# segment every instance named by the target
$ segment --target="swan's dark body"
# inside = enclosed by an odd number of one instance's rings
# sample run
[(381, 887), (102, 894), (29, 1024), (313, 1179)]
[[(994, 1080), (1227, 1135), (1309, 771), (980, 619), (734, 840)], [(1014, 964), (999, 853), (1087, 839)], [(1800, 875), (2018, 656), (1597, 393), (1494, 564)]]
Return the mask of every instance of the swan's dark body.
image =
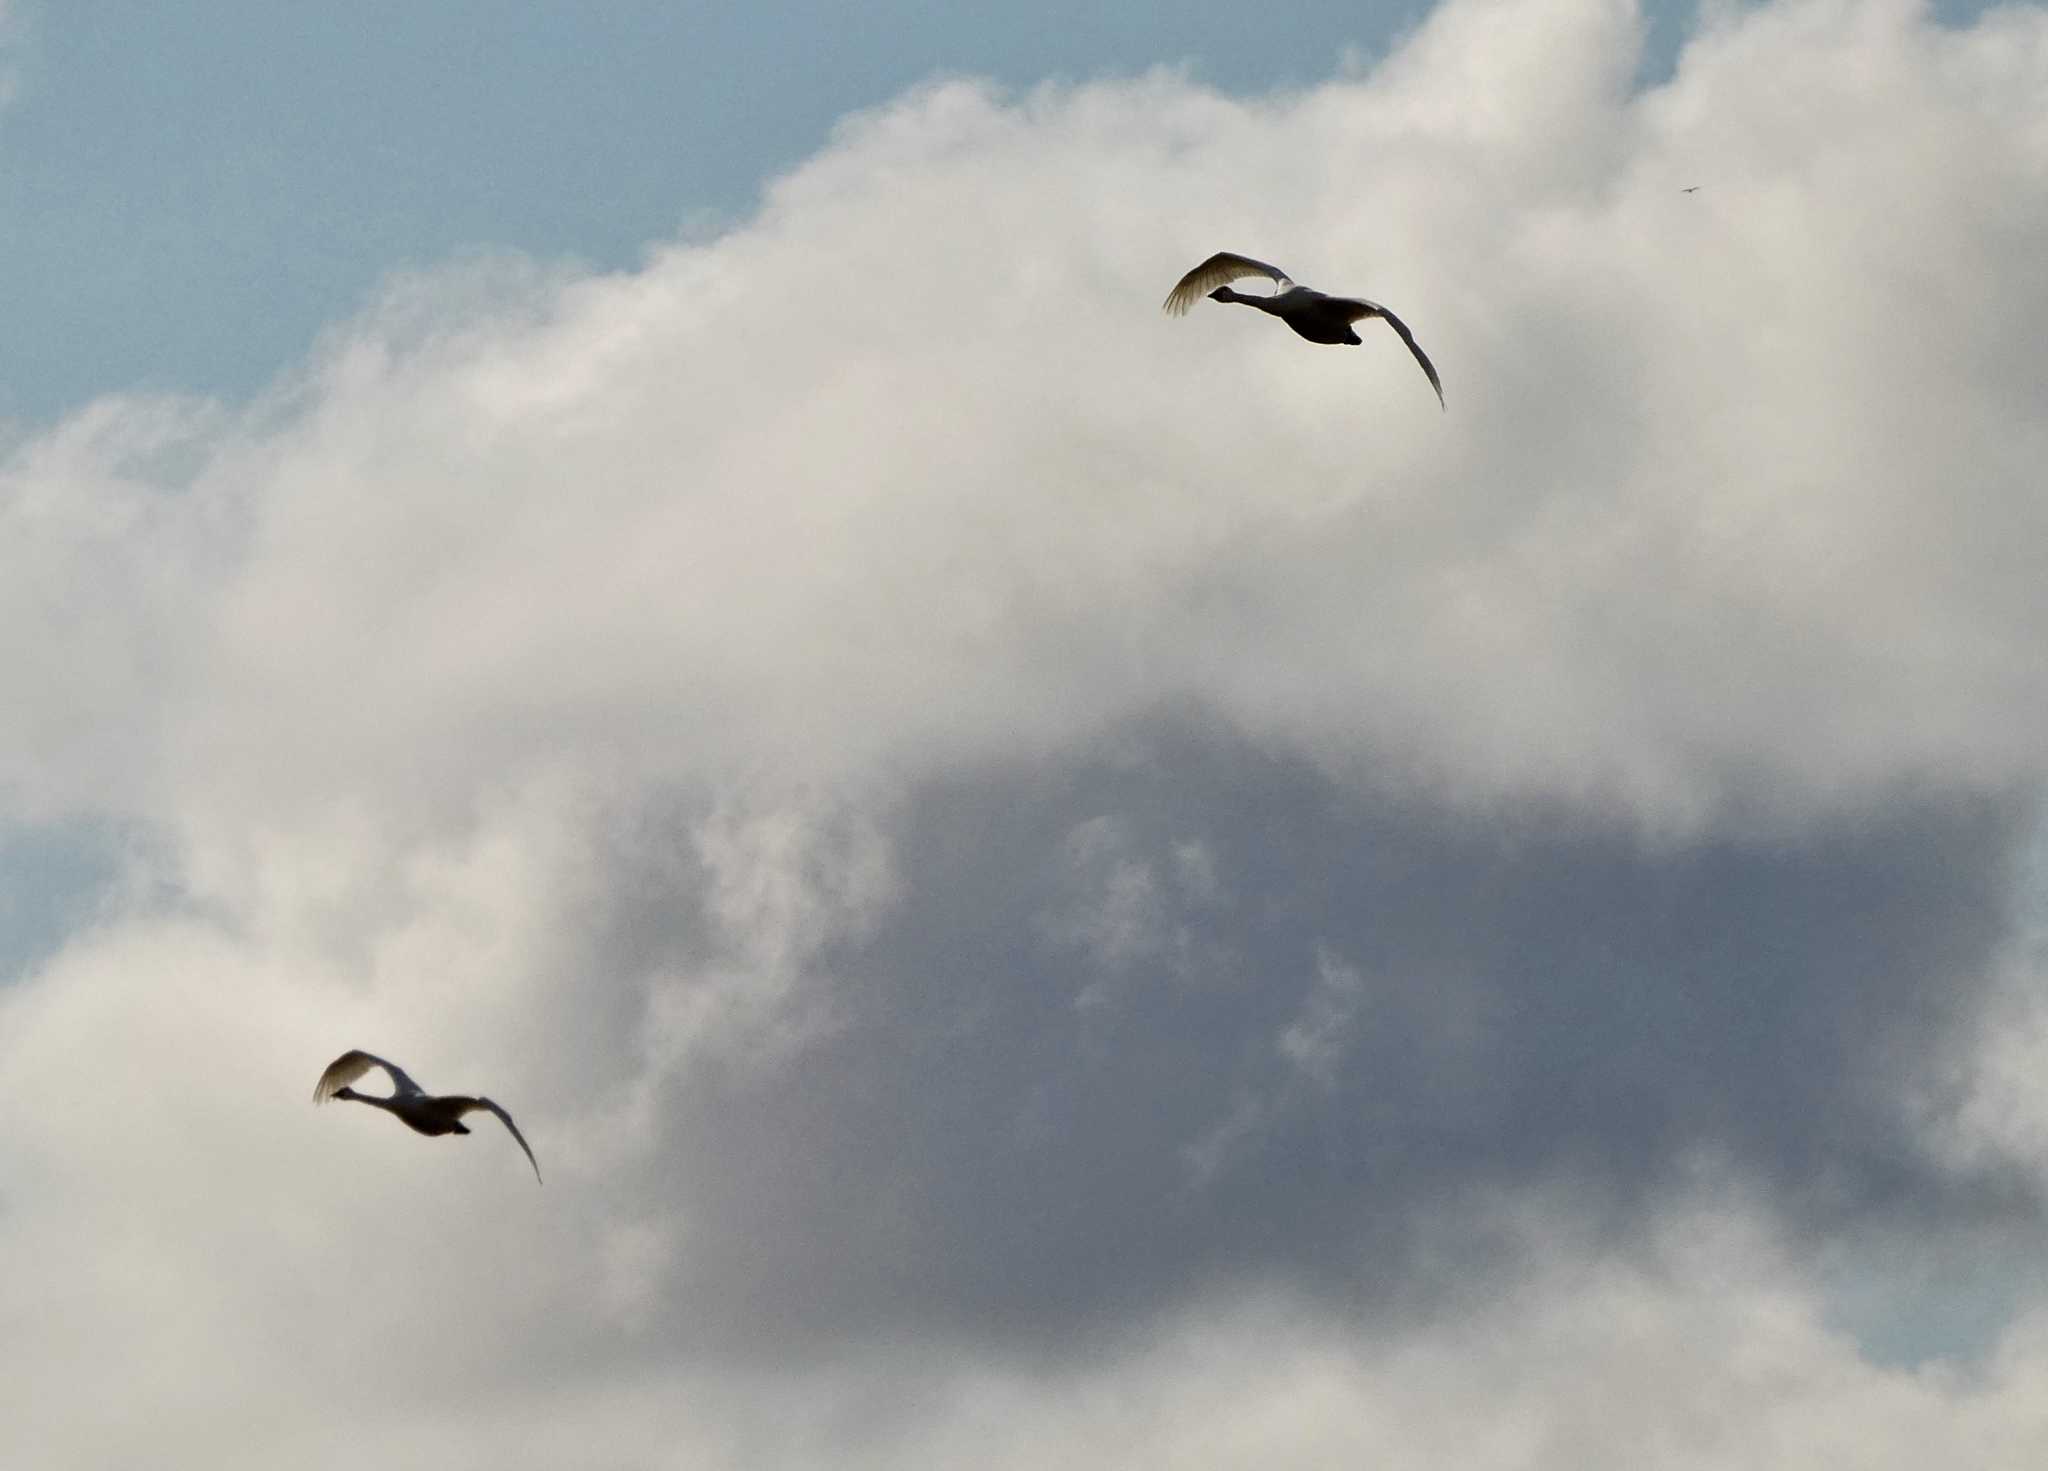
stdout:
[(1298, 285), (1286, 291), (1267, 296), (1247, 295), (1225, 286), (1208, 293), (1210, 299), (1220, 302), (1244, 304), (1279, 318), (1298, 335), (1311, 342), (1327, 345), (1362, 345), (1363, 340), (1351, 326), (1356, 318), (1346, 310), (1357, 303)]

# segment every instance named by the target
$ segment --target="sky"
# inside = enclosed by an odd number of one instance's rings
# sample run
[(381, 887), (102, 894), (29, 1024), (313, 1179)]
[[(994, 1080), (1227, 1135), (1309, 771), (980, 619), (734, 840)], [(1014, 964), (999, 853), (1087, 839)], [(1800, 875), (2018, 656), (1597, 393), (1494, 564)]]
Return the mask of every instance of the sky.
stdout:
[[(1311, 6), (1268, 25), (1203, 7), (761, 8), (368, 5), (322, 21), (259, 6), (58, 6), (0, 3), (0, 256), (10, 340), (0, 418), (0, 1461), (36, 1466), (865, 1467), (2034, 1467), (2048, 1451), (2048, 666), (2041, 465), (2048, 462), (2048, 10), (1825, 0), (1645, 12), (1617, 0), (1446, 0), (1430, 9)], [(1158, 311), (1176, 277), (1224, 248), (1398, 310), (1443, 374), (1444, 411), (1391, 332), (1325, 349), (1232, 306)], [(433, 1090), (487, 1092), (519, 1119), (547, 1183), (488, 1118), (467, 1138), (422, 1139), (365, 1107), (309, 1104), (319, 1070), (350, 1046), (392, 1057)]]

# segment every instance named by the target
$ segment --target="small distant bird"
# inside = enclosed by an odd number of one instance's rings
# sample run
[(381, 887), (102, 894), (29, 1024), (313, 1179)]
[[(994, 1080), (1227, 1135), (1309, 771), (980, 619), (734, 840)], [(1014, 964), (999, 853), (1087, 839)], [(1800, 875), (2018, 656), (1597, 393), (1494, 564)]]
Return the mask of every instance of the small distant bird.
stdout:
[[(1183, 316), (1199, 297), (1251, 306), (1279, 318), (1303, 339), (1325, 345), (1362, 345), (1351, 324), (1363, 319), (1381, 318), (1400, 336), (1418, 362), (1443, 406), (1443, 389), (1437, 372), (1405, 323), (1382, 305), (1359, 298), (1334, 297), (1298, 284), (1276, 267), (1230, 252), (1219, 252), (1188, 272), (1170, 292), (1162, 307), (1169, 315)], [(1227, 283), (1250, 275), (1264, 275), (1276, 282), (1276, 292), (1267, 296), (1246, 295), (1233, 290)]]
[[(541, 1180), (536, 1158), (508, 1112), (491, 1100), (482, 1096), (429, 1095), (397, 1065), (361, 1050), (350, 1050), (332, 1062), (322, 1074), (312, 1095), (315, 1105), (333, 1099), (359, 1102), (390, 1112), (415, 1131), (425, 1135), (468, 1134), (472, 1131), (461, 1122), (464, 1115), (481, 1109), (497, 1116), (521, 1147)], [(382, 1068), (391, 1079), (395, 1091), (388, 1097), (365, 1095), (347, 1086), (373, 1067)]]
[(1681, 193), (1689, 194), (1697, 192), (1701, 186), (1694, 185), (1682, 188)]

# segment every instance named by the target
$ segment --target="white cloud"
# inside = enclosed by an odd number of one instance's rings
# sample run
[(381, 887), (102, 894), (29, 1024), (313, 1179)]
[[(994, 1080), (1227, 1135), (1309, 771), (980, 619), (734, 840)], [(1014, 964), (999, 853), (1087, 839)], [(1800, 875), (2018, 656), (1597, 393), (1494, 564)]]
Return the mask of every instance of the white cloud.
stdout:
[[(263, 1411), (237, 1414), (221, 1456), (228, 1464), (338, 1466), (364, 1458), (535, 1467), (574, 1463), (627, 1467), (848, 1466), (1048, 1465), (1342, 1466), (1367, 1456), (1401, 1464), (1452, 1462), (1486, 1470), (1548, 1465), (1797, 1468), (1824, 1462), (1907, 1471), (1958, 1454), (1987, 1469), (2030, 1466), (2042, 1443), (2043, 1324), (2030, 1319), (1975, 1373), (1873, 1367), (1823, 1322), (1822, 1307), (1774, 1243), (1734, 1214), (1681, 1214), (1642, 1260), (1617, 1260), (1553, 1238), (1556, 1222), (1526, 1221), (1544, 1240), (1514, 1294), (1466, 1303), (1398, 1333), (1379, 1332), (1297, 1303), (1255, 1297), (1191, 1310), (1110, 1354), (1084, 1353), (1063, 1364), (933, 1358), (912, 1347), (878, 1344), (856, 1359), (769, 1368), (610, 1362), (564, 1351), (540, 1322), (521, 1323), (547, 1367), (513, 1392), (473, 1362), (490, 1319), (417, 1337), (418, 1316), (370, 1298), (355, 1312), (388, 1331), (367, 1363), (324, 1349), (304, 1320), (288, 1338), (244, 1341), (235, 1402), (261, 1401)], [(179, 1410), (213, 1394), (180, 1347), (219, 1332), (188, 1298), (144, 1298), (153, 1276), (128, 1284), (141, 1311), (128, 1331), (160, 1357), (155, 1375), (127, 1383), (148, 1415), (59, 1419), (72, 1389), (33, 1356), (12, 1384), (11, 1444), (45, 1464), (87, 1464), (192, 1442)], [(344, 1403), (346, 1428), (323, 1408)]]
[(1281, 1033), (1277, 1044), (1281, 1053), (1308, 1078), (1325, 1087), (1329, 1087), (1368, 1000), (1366, 981), (1359, 971), (1328, 950), (1318, 948), (1313, 985), (1300, 1012)]
[[(1461, 792), (1565, 793), (1684, 822), (1734, 801), (1849, 802), (1932, 771), (2033, 777), (2047, 697), (2031, 654), (2045, 609), (2027, 558), (2043, 427), (2026, 385), (2038, 378), (2040, 125), (2022, 15), (1947, 34), (1896, 8), (1805, 6), (1724, 23), (1693, 44), (1669, 89), (1627, 100), (1635, 20), (1623, 6), (1451, 6), (1380, 72), (1278, 104), (1232, 103), (1165, 77), (1002, 102), (957, 82), (848, 126), (834, 147), (776, 188), (758, 222), (622, 278), (423, 279), (337, 340), (295, 399), (251, 422), (218, 429), (192, 487), (175, 495), (118, 474), (171, 409), (107, 405), (12, 466), (10, 585), (95, 588), (91, 617), (16, 610), (54, 637), (15, 658), (164, 683), (167, 708), (117, 740), (94, 686), (51, 691), (4, 753), (11, 786), (73, 798), (121, 779), (259, 805), (302, 801), (307, 769), (393, 802), (452, 800), (505, 770), (603, 747), (614, 769), (676, 775), (765, 763), (827, 773), (1066, 743), (1147, 702), (1190, 697), (1336, 762), (1385, 761)], [(1316, 281), (1379, 293), (1405, 313), (1446, 372), (1453, 411), (1438, 416), (1395, 341), (1317, 352), (1244, 312), (1158, 318), (1161, 283), (1219, 241), (1272, 254)]]
[[(0, 1003), (0, 1336), (10, 1343), (0, 1420), (41, 1465), (173, 1458), (338, 1465), (342, 1451), (511, 1465), (958, 1464), (1354, 1464), (1358, 1455), (1488, 1465), (1899, 1464), (2038, 1460), (2040, 1320), (2012, 1326), (1976, 1379), (1875, 1368), (1831, 1332), (1796, 1259), (1680, 1240), (1666, 1269), (1614, 1266), (1593, 1243), (1507, 1256), (1497, 1300), (1364, 1327), (1342, 1311), (1238, 1308), (1228, 1249), (1293, 1226), (1277, 1217), (1189, 1230), (1301, 1073), (1333, 1095), (1372, 1031), (1503, 1025), (1295, 922), (1341, 911), (1308, 852), (1278, 893), (1206, 828), (1123, 818), (1154, 754), (1128, 732), (1163, 711), (1236, 733), (1250, 754), (1195, 805), (1222, 817), (1258, 762), (1306, 764), (1454, 823), (1508, 808), (1707, 845), (1888, 813), (1901, 792), (2033, 790), (2048, 746), (2038, 384), (2048, 378), (2048, 18), (2018, 7), (1950, 32), (1905, 6), (1804, 0), (1711, 16), (1667, 87), (1632, 97), (1639, 17), (1603, 0), (1451, 0), (1378, 69), (1278, 99), (1231, 100), (1169, 74), (1010, 98), (952, 81), (850, 122), (743, 227), (608, 277), (472, 264), (406, 279), (258, 406), (109, 398), (0, 464), (0, 815), (108, 818), (138, 838), (132, 887)], [(1185, 266), (1217, 247), (1245, 250), (1399, 310), (1445, 373), (1443, 414), (1391, 335), (1332, 352), (1221, 306), (1168, 322), (1156, 302)], [(415, 1140), (367, 1111), (304, 1106), (317, 1067), (347, 1045), (386, 1049), (434, 1086), (487, 1088), (516, 1111), (543, 1159), (544, 1191), (504, 1139)], [(1074, 989), (1027, 944), (1045, 914), (1074, 965), (1110, 971), (1203, 956), (1145, 1035), (1099, 1032), (1014, 1115), (951, 1136), (928, 1119), (1016, 1094)], [(1519, 1101), (1466, 1034), (1411, 1061), (1429, 1131), (1330, 1114), (1318, 1181), (1509, 1118)], [(1062, 1271), (1179, 1247), (1081, 1374), (1017, 1368), (1033, 1298)], [(2034, 1157), (2038, 1123), (1998, 1132), (2020, 1065), (1968, 1051), (1959, 1159)], [(933, 837), (908, 878), (919, 795), (1005, 770), (1031, 813)], [(1688, 1062), (1671, 1038), (1576, 1014), (1525, 1043), (1562, 1080), (1598, 1045)], [(1013, 1231), (993, 1266), (930, 1219), (974, 1206)], [(1674, 1064), (1671, 1141), (1726, 1101)], [(916, 1004), (918, 1046), (827, 1054)], [(933, 974), (888, 991), (872, 941), (884, 932)], [(1477, 916), (1445, 975), (1514, 951)], [(1016, 1165), (1069, 1194), (1005, 1219)], [(1681, 1021), (1700, 1009), (1677, 969), (1639, 977)], [(1299, 940), (1289, 970), (1246, 977), (1279, 934)], [(1028, 917), (983, 930), (954, 897)]]

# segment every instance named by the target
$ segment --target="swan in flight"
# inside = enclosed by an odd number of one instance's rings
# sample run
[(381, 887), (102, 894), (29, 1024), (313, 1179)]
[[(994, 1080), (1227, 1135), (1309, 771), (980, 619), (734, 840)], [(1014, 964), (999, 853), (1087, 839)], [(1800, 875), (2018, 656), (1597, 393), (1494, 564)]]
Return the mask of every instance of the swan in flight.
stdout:
[[(333, 1099), (361, 1102), (393, 1114), (412, 1129), (424, 1135), (467, 1134), (472, 1131), (461, 1122), (464, 1115), (481, 1109), (498, 1117), (526, 1154), (540, 1181), (537, 1159), (509, 1114), (492, 1100), (481, 1096), (429, 1095), (397, 1065), (361, 1050), (351, 1050), (334, 1060), (322, 1074), (312, 1095), (315, 1105)], [(386, 1098), (362, 1094), (347, 1086), (373, 1067), (382, 1068), (391, 1080), (395, 1091)]]
[[(1363, 319), (1381, 318), (1400, 336), (1418, 362), (1443, 406), (1443, 393), (1438, 373), (1406, 325), (1387, 308), (1361, 298), (1334, 297), (1298, 284), (1278, 268), (1231, 252), (1219, 252), (1188, 272), (1166, 298), (1162, 308), (1172, 316), (1184, 315), (1199, 297), (1248, 305), (1277, 317), (1309, 342), (1333, 345), (1362, 345), (1352, 324)], [(1265, 296), (1246, 295), (1233, 290), (1228, 283), (1250, 275), (1265, 275), (1277, 283), (1275, 293)]]

